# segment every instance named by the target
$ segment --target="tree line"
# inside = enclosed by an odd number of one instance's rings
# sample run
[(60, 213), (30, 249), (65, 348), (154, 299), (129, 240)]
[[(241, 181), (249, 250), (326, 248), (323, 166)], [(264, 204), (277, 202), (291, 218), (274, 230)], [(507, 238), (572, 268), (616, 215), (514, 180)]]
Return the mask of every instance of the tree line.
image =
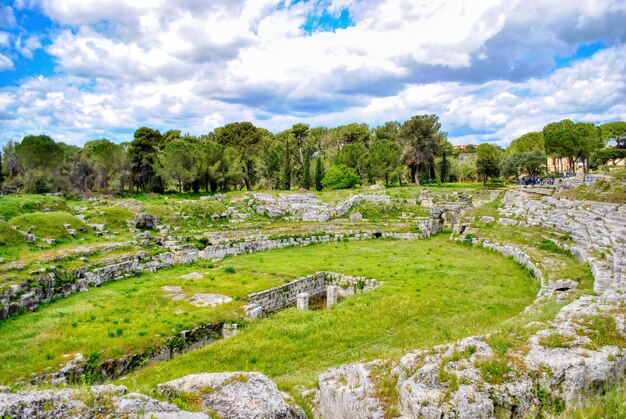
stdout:
[[(427, 182), (484, 181), (499, 177), (518, 177), (523, 173), (538, 175), (547, 169), (547, 156), (553, 157), (555, 162), (565, 160), (574, 171), (577, 163), (582, 163), (583, 170), (622, 159), (626, 142), (626, 122), (615, 122), (599, 126), (565, 120), (547, 125), (542, 132), (528, 133), (513, 141), (506, 150), (487, 143), (459, 150), (450, 144), (437, 115), (417, 115), (404, 122), (390, 121), (376, 127), (354, 123), (333, 128), (315, 127), (300, 123), (284, 131), (274, 134), (249, 122), (230, 123), (202, 136), (182, 135), (180, 130), (161, 131), (147, 127), (137, 128), (131, 141), (117, 144), (107, 139), (88, 141), (81, 147), (58, 142), (46, 135), (28, 135), (18, 142), (9, 140), (0, 154), (0, 184), (5, 192), (25, 193), (66, 192), (114, 192), (121, 193), (137, 191), (162, 193), (173, 187), (179, 192), (191, 192), (239, 189), (303, 189), (344, 188), (381, 182), (386, 185)], [(616, 147), (604, 148), (609, 140), (616, 141)], [(555, 164), (554, 171), (564, 171)]]

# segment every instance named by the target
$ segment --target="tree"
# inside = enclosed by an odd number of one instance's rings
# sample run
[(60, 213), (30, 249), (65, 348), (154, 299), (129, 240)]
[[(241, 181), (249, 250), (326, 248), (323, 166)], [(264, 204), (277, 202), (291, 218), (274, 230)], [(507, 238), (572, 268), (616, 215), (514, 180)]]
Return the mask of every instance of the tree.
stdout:
[(484, 143), (479, 145), (476, 150), (477, 157), (476, 164), (477, 173), (483, 181), (483, 185), (486, 186), (487, 179), (492, 179), (500, 175), (499, 166), (501, 158), (501, 152), (497, 147), (492, 144), (488, 144)]
[(388, 121), (382, 125), (375, 128), (373, 132), (375, 140), (387, 140), (395, 142), (398, 141), (401, 125), (398, 121)]
[(611, 141), (616, 141), (616, 149), (626, 149), (626, 121), (614, 121), (616, 122), (611, 122), (601, 125), (600, 127), (602, 139), (606, 142)]
[(536, 176), (542, 174), (546, 169), (546, 155), (542, 152), (538, 150), (534, 150), (529, 152), (521, 153), (521, 166), (525, 172), (532, 176)]
[(367, 124), (361, 124), (354, 123), (347, 125), (338, 127), (337, 130), (339, 133), (339, 137), (340, 145), (351, 144), (366, 144), (369, 142), (371, 131)]
[(575, 123), (570, 120), (567, 119), (546, 125), (543, 130), (546, 152), (558, 156), (568, 158), (570, 168), (575, 175), (575, 162), (579, 159), (584, 163), (590, 156), (593, 151), (599, 149), (602, 145), (602, 137), (599, 131), (595, 125), (591, 123)]
[(321, 191), (323, 188), (323, 184), (322, 182), (325, 175), (324, 172), (324, 165), (320, 156), (316, 160), (315, 186), (315, 187), (317, 191)]
[(215, 130), (211, 136), (213, 140), (226, 147), (231, 147), (239, 152), (242, 169), (244, 183), (247, 190), (251, 190), (252, 186), (256, 180), (256, 171), (255, 158), (258, 154), (264, 137), (272, 135), (266, 130), (255, 126), (249, 122), (238, 122), (229, 124)]
[(359, 178), (352, 169), (344, 165), (336, 165), (331, 168), (322, 180), (322, 185), (330, 189), (350, 189), (359, 184)]
[(344, 144), (336, 157), (335, 162), (338, 165), (345, 165), (354, 170), (361, 180), (362, 181), (367, 173), (368, 155), (368, 151), (363, 143)]
[(177, 140), (181, 138), (181, 131), (179, 130), (168, 130), (162, 135), (163, 143), (164, 144)]
[(196, 174), (199, 184), (204, 186), (205, 192), (211, 191), (215, 192), (223, 179), (221, 168), (225, 163), (223, 159), (224, 147), (211, 140), (204, 140), (197, 143), (190, 144), (197, 159), (196, 166)]
[(542, 132), (530, 132), (512, 141), (506, 151), (511, 154), (534, 151), (536, 150), (541, 151), (545, 151), (544, 137)]
[(134, 139), (131, 143), (128, 152), (131, 165), (131, 178), (134, 185), (141, 190), (149, 191), (162, 192), (163, 190), (162, 178), (155, 176), (154, 165), (158, 156), (158, 153), (162, 144), (162, 137), (159, 131), (151, 129), (143, 126), (134, 132)]
[(283, 170), (282, 183), (282, 189), (287, 190), (291, 190), (292, 164), (292, 158), (293, 138), (293, 134), (291, 130), (287, 130), (277, 134), (277, 138), (284, 146)]
[(402, 152), (398, 143), (388, 140), (376, 140), (371, 146), (369, 150), (369, 165), (373, 176), (385, 178), (385, 185), (389, 186), (389, 178), (391, 174), (395, 172), (400, 164), (400, 160)]
[(595, 124), (582, 122), (574, 124), (574, 125), (578, 146), (578, 148), (576, 157), (582, 161), (583, 165), (583, 169), (586, 173), (588, 169), (589, 159), (593, 152), (602, 148), (604, 144), (603, 143), (600, 130)]
[(264, 140), (260, 157), (260, 167), (262, 175), (268, 182), (270, 188), (276, 189), (280, 189), (282, 163), (285, 161), (285, 148), (283, 143), (274, 137)]
[(302, 186), (303, 188), (308, 190), (311, 186), (310, 167), (310, 156), (308, 152), (305, 152), (303, 164), (303, 173)]
[(414, 178), (415, 183), (419, 185), (420, 172), (426, 164), (430, 170), (428, 176), (434, 175), (434, 159), (440, 152), (441, 146), (447, 135), (447, 134), (441, 131), (441, 127), (438, 116), (434, 115), (419, 115), (413, 117), (405, 122), (401, 127), (399, 137), (404, 147), (404, 162), (409, 167)]
[(450, 170), (450, 164), (447, 158), (449, 154), (454, 156), (454, 149), (450, 143), (446, 140), (447, 141), (443, 141), (441, 149), (442, 153), (441, 152), (440, 173), (440, 181), (443, 183), (448, 180), (448, 174)]
[(93, 190), (97, 181), (97, 173), (89, 163), (85, 160), (79, 159), (72, 167), (69, 174), (69, 180), (72, 187), (81, 192), (87, 192)]
[(175, 181), (180, 194), (184, 185), (192, 181), (197, 176), (197, 164), (198, 160), (195, 155), (193, 145), (185, 141), (179, 140), (174, 140), (166, 145), (159, 156), (155, 167), (157, 171), (163, 179), (171, 179)]
[(64, 156), (62, 148), (51, 138), (46, 135), (39, 135), (37, 136), (26, 136), (20, 143), (15, 146), (15, 151), (21, 166), (26, 170), (31, 170), (39, 169), (43, 171), (54, 170), (58, 168), (63, 162)]
[(542, 173), (546, 167), (546, 155), (542, 152), (538, 150), (533, 151), (517, 153), (504, 156), (500, 164), (500, 172), (503, 177), (514, 177), (518, 179), (521, 173), (526, 173), (532, 176), (536, 176)]
[(109, 188), (111, 179), (119, 175), (122, 171), (127, 161), (126, 154), (122, 147), (114, 143), (107, 139), (103, 139), (86, 142), (81, 151), (81, 157), (85, 159), (96, 172), (96, 183), (103, 191)]
[(606, 165), (610, 163), (615, 166), (616, 165), (623, 160), (626, 159), (626, 149), (609, 148), (609, 149), (601, 150), (593, 154), (591, 158), (592, 167), (596, 168), (600, 165)]
[(521, 168), (520, 153), (513, 154), (504, 156), (500, 164), (500, 174), (506, 178), (515, 177), (516, 180), (519, 179)]

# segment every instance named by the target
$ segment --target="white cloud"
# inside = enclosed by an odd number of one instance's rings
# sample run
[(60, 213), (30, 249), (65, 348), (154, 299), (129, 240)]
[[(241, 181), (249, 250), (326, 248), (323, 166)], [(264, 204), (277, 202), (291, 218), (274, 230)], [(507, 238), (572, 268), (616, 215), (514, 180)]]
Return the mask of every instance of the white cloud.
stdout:
[(11, 70), (14, 68), (13, 62), (6, 56), (0, 53), (0, 71), (4, 71)]
[[(176, 2), (164, 0), (19, 0), (14, 7), (37, 7), (62, 27), (51, 34), (51, 43), (46, 49), (57, 61), (64, 75), (23, 81), (19, 87), (4, 91), (14, 99), (6, 108), (15, 115), (7, 132), (15, 137), (45, 129), (68, 141), (81, 142), (92, 134), (117, 136), (121, 127), (130, 131), (144, 124), (202, 134), (224, 123), (239, 120), (252, 120), (273, 130), (281, 130), (298, 121), (328, 125), (359, 121), (375, 123), (390, 119), (405, 119), (417, 113), (437, 113), (447, 127), (467, 127), (478, 132), (477, 138), (508, 141), (523, 133), (565, 116), (587, 120), (601, 120), (624, 117), (625, 48), (617, 46), (596, 54), (593, 58), (545, 76), (555, 54), (571, 55), (581, 42), (594, 42), (605, 29), (607, 42), (626, 38), (626, 31), (615, 17), (626, 16), (626, 3), (620, 0), (571, 0), (566, 6), (547, 0), (531, 2), (495, 0), (481, 1), (332, 0), (301, 2), (270, 0), (183, 0)], [(335, 31), (306, 33), (302, 28), (311, 16), (320, 16), (324, 10), (336, 17), (347, 8), (355, 24)], [(41, 46), (42, 40), (34, 35), (16, 37), (14, 49), (27, 58)], [(14, 65), (8, 57), (0, 54), (0, 71)]]

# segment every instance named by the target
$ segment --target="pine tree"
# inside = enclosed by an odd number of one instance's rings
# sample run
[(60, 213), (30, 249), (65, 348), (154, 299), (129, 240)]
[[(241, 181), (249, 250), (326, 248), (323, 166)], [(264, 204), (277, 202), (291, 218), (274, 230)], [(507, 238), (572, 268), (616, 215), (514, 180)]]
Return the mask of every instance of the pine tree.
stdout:
[(321, 157), (318, 157), (316, 163), (315, 185), (316, 190), (320, 191), (323, 189), (322, 180), (324, 177), (324, 168), (323, 163)]

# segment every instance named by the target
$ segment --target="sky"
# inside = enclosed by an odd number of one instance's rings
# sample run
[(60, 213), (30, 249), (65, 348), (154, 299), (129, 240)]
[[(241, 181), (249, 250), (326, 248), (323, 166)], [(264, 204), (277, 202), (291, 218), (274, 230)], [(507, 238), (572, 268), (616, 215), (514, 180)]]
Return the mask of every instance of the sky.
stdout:
[(504, 145), (527, 132), (541, 130), (545, 124), (566, 118), (597, 123), (626, 119), (626, 0), (453, 0), (86, 0), (0, 0), (0, 145), (27, 135), (44, 133), (60, 141), (79, 145), (92, 139), (107, 138), (119, 142), (132, 140), (133, 131), (142, 126), (201, 135), (230, 122), (249, 121), (277, 133), (299, 122), (330, 127), (355, 122), (376, 126), (390, 120), (403, 121), (417, 114), (437, 114), (452, 144), (492, 142)]

